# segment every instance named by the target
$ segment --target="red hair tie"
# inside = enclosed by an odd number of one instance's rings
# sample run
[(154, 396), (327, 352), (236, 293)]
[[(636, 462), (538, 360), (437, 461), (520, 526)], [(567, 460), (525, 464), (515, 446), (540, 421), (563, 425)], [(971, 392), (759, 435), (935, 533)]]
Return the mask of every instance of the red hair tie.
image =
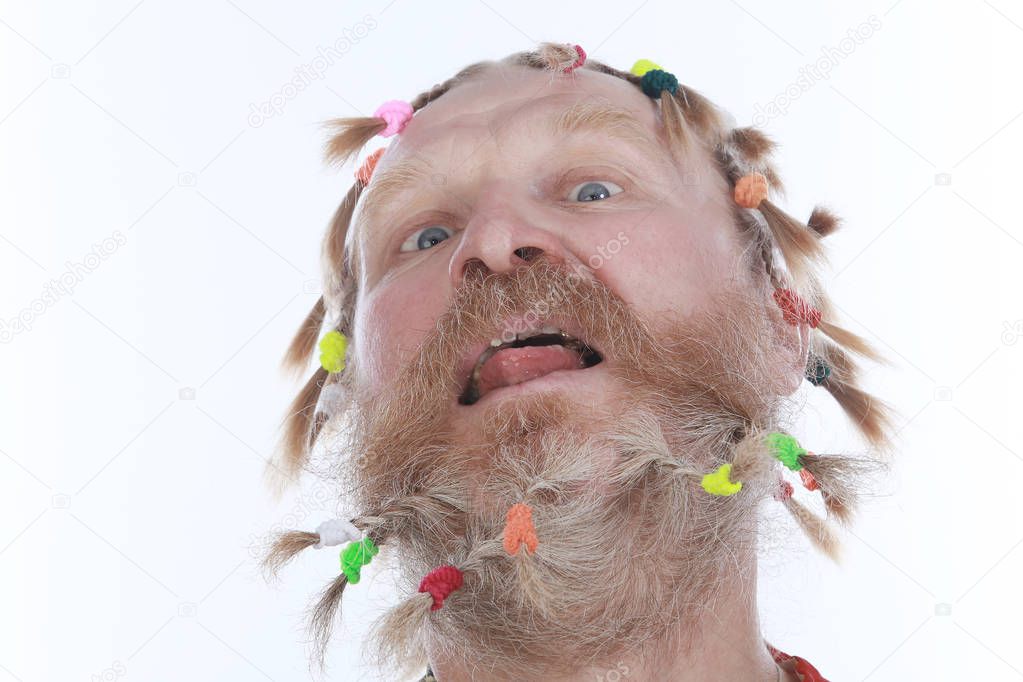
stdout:
[(564, 73), (570, 73), (576, 69), (584, 65), (587, 55), (581, 46), (576, 44), (574, 48), (578, 56), (575, 62), (570, 66), (564, 69)]
[(807, 322), (811, 328), (816, 328), (820, 322), (823, 313), (804, 301), (794, 292), (788, 289), (776, 288), (773, 294), (773, 298), (782, 311), (785, 321), (791, 325), (797, 325), (801, 322)]
[(433, 597), (433, 603), (430, 610), (435, 611), (442, 607), (445, 599), (454, 591), (460, 588), (463, 584), (463, 573), (457, 568), (450, 565), (443, 565), (434, 569), (421, 580), (418, 590), (420, 592), (427, 592)]
[[(818, 489), (819, 485), (812, 473), (810, 473), (805, 467), (799, 470), (799, 473), (802, 483), (807, 490), (814, 491)], [(808, 452), (808, 454), (814, 454), (809, 452)]]

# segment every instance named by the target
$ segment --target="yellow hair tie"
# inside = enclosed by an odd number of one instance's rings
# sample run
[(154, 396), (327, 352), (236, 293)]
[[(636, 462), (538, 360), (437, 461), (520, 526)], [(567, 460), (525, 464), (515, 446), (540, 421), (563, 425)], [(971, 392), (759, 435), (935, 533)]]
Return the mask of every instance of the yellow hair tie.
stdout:
[(343, 370), (345, 366), (345, 356), (347, 345), (347, 339), (340, 331), (333, 330), (324, 335), (319, 344), (321, 366), (329, 373), (337, 373)]
[(650, 60), (644, 59), (639, 59), (634, 64), (630, 70), (631, 73), (636, 76), (641, 77), (649, 71), (654, 70), (663, 70), (662, 67)]
[(730, 481), (731, 463), (725, 463), (712, 473), (705, 474), (701, 480), (701, 485), (705, 491), (712, 495), (725, 496), (729, 496), (738, 492), (742, 487), (742, 483)]

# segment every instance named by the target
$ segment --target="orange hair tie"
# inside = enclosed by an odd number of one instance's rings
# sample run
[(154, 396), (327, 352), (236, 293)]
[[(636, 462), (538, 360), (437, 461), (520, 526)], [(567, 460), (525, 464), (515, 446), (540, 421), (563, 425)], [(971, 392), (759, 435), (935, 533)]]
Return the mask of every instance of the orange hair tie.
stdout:
[[(805, 467), (799, 470), (799, 473), (802, 483), (807, 490), (814, 491), (818, 489), (819, 485), (812, 473), (810, 473)], [(808, 452), (808, 454), (813, 454), (812, 452)]]
[(743, 176), (736, 182), (734, 193), (734, 199), (741, 207), (749, 209), (754, 209), (758, 208), (760, 204), (768, 195), (768, 184), (765, 176), (758, 172)]
[(525, 543), (529, 554), (534, 554), (538, 544), (538, 540), (532, 518), (532, 509), (524, 503), (516, 503), (507, 511), (503, 543), (505, 551), (510, 555), (515, 555), (518, 551), (521, 544)]
[(378, 161), (385, 151), (386, 148), (380, 148), (369, 155), (355, 173), (355, 179), (364, 186), (368, 185)]

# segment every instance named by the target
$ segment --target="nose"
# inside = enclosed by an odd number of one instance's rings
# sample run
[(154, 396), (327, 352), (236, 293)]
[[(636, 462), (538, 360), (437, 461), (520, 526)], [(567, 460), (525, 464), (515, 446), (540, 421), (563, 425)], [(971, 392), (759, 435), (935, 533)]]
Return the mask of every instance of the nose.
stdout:
[(553, 264), (563, 264), (573, 260), (558, 236), (548, 230), (535, 226), (523, 217), (510, 210), (500, 209), (477, 214), (465, 227), (460, 243), (452, 254), (449, 269), (450, 280), (455, 288), (461, 285), (468, 272), (479, 269), (485, 274), (503, 274), (543, 257)]

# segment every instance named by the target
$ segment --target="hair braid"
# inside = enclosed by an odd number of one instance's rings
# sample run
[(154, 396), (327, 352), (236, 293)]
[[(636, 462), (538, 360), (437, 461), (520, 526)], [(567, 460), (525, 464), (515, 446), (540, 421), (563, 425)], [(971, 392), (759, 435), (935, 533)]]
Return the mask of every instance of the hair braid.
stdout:
[(464, 68), (450, 78), (439, 84), (435, 85), (430, 89), (421, 93), (410, 101), (413, 111), (418, 111), (431, 102), (437, 99), (459, 83), (473, 76), (485, 69), (492, 62), (482, 61), (470, 65)]
[[(430, 531), (435, 533), (454, 512), (466, 512), (465, 504), (455, 491), (427, 486), (431, 492), (408, 495), (391, 501), (378, 511), (357, 516), (351, 522), (379, 547), (384, 546), (395, 536), (410, 529), (410, 519), (428, 525)], [(333, 627), (339, 616), (343, 595), (349, 581), (344, 571), (340, 573), (324, 588), (311, 606), (308, 627), (313, 636), (313, 661), (322, 667)], [(279, 534), (264, 555), (262, 566), (266, 575), (271, 578), (276, 577), (281, 569), (303, 551), (317, 544), (321, 538), (317, 533), (306, 531), (288, 531)]]

